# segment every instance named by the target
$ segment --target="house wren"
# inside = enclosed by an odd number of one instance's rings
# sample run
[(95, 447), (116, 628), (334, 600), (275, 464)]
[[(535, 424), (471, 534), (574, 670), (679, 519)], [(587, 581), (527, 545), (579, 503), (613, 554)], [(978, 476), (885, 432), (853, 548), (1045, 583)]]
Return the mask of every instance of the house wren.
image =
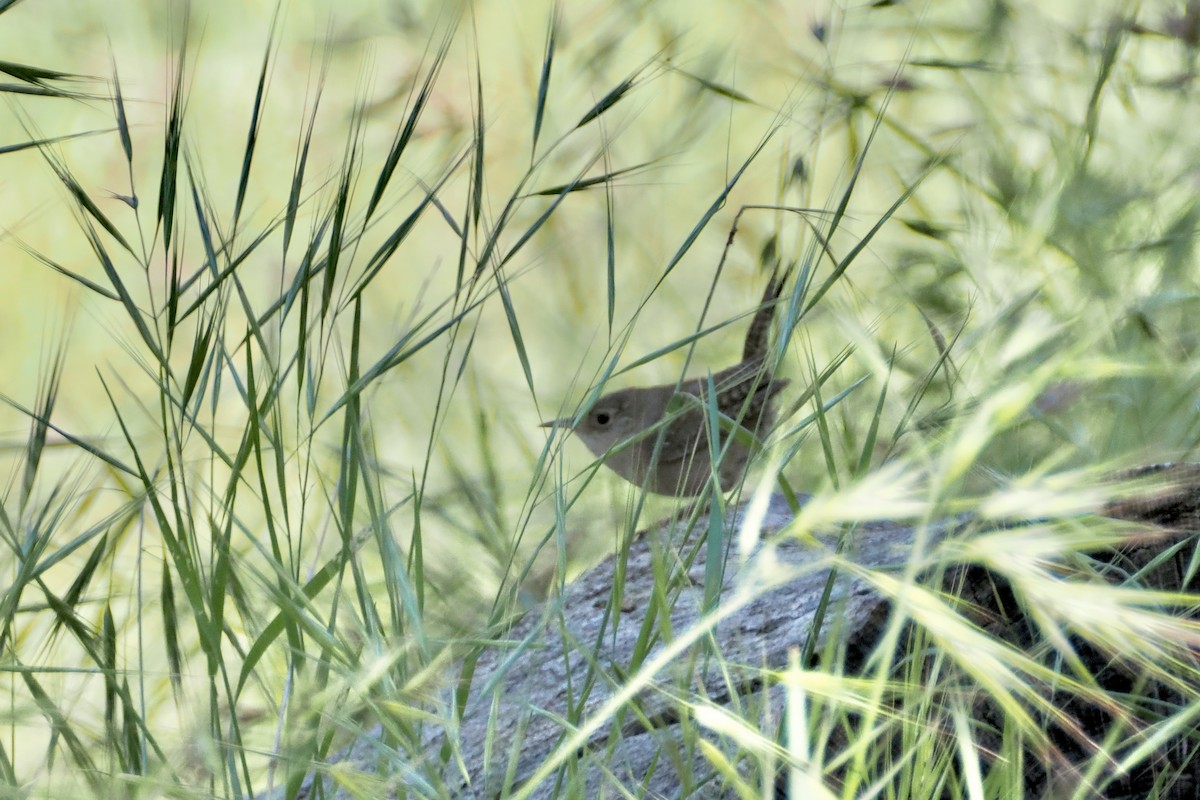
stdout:
[[(709, 378), (692, 378), (679, 384), (628, 388), (603, 395), (575, 426), (569, 417), (542, 423), (543, 427), (560, 427), (572, 430), (594, 454), (604, 458), (604, 464), (635, 485), (658, 494), (681, 496), (699, 495), (713, 470), (709, 437)], [(751, 448), (733, 436), (731, 421), (755, 435), (768, 430), (772, 420), (771, 401), (789, 382), (773, 378), (768, 363), (768, 338), (775, 307), (787, 274), (780, 277), (776, 268), (748, 331), (740, 362), (711, 376), (716, 408), (725, 419), (719, 426), (717, 453), (725, 449), (716, 471), (721, 491), (728, 491), (744, 476)], [(663, 438), (655, 460), (656, 441)]]

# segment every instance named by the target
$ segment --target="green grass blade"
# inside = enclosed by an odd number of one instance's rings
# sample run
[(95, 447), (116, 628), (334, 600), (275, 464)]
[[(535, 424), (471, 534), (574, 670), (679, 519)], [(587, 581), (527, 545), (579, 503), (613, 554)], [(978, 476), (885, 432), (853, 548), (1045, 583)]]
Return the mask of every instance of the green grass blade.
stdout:
[(114, 112), (117, 122), (119, 137), (127, 164), (132, 165), (133, 159), (133, 149), (131, 137), (116, 62), (114, 57), (112, 61), (112, 76), (111, 81), (113, 89), (113, 100)]
[(90, 224), (85, 224), (84, 230), (93, 251), (102, 265), (105, 273), (125, 309), (130, 320), (137, 330), (142, 340), (158, 363), (164, 363), (165, 359), (156, 338), (147, 325), (145, 317), (137, 306), (116, 268), (95, 231)]
[(163, 141), (163, 159), (160, 171), (156, 216), (156, 223), (161, 227), (164, 243), (169, 244), (173, 241), (175, 206), (179, 162), (182, 148), (184, 119), (186, 108), (186, 98), (184, 90), (184, 79), (187, 63), (188, 11), (185, 5), (181, 37), (174, 68), (174, 80), (168, 105), (170, 109)]
[(77, 139), (111, 133), (113, 129), (98, 129), (57, 136), (38, 138), (19, 143), (0, 146), (0, 155), (34, 148), (43, 149), (47, 146)]
[(96, 796), (105, 796), (107, 792), (99, 777), (103, 772), (94, 761), (88, 748), (75, 732), (75, 728), (69, 721), (69, 717), (61, 711), (52, 698), (30, 671), (22, 670), (20, 674), (32, 698), (56, 735), (55, 739), (61, 738), (80, 773)]
[(49, 420), (53, 415), (63, 375), (66, 350), (66, 343), (64, 339), (57, 347), (48, 365), (48, 371), (42, 378), (42, 385), (38, 391), (37, 406), (35, 414), (31, 416), (31, 427), (26, 446), (25, 460), (21, 486), (20, 505), (23, 509), (31, 498), (35, 479), (41, 464), (49, 428)]
[(457, 25), (457, 19), (447, 26), (442, 40), (425, 74), (420, 88), (409, 109), (402, 128), (398, 131), (379, 174), (366, 210), (365, 219), (370, 220), (379, 204), (392, 177), (411, 141), (420, 118), (431, 100), (435, 84), (449, 51)]
[(623, 80), (596, 103), (593, 107), (589, 109), (575, 125), (576, 129), (580, 128), (599, 117), (612, 108), (636, 85), (636, 80), (641, 70)]
[(267, 43), (265, 47), (257, 82), (250, 123), (247, 130), (246, 142), (243, 150), (242, 165), (238, 183), (233, 215), (230, 227), (235, 232), (240, 221), (261, 126), (264, 111), (263, 106), (265, 100), (267, 79), (276, 38), (278, 34), (278, 27), (281, 4), (277, 4), (272, 17)]
[(77, 204), (128, 252), (132, 255), (134, 251), (127, 241), (117, 228), (99, 208), (70, 172), (44, 148), (42, 154), (60, 180), (68, 190)]
[(537, 89), (531, 147), (531, 160), (536, 158), (538, 144), (544, 119), (555, 52), (561, 21), (561, 4), (556, 0), (553, 8), (550, 13)]

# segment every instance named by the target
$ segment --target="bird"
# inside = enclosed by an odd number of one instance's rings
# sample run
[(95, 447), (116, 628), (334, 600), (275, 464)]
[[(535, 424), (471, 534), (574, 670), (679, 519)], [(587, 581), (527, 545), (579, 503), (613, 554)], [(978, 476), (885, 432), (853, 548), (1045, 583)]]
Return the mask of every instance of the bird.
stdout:
[[(542, 427), (568, 429), (606, 466), (631, 483), (652, 493), (688, 498), (700, 494), (713, 475), (722, 493), (741, 482), (752, 452), (748, 443), (734, 433), (733, 424), (757, 437), (768, 432), (773, 421), (772, 401), (791, 382), (773, 376), (769, 362), (769, 332), (781, 292), (791, 270), (781, 273), (777, 262), (746, 336), (741, 361), (708, 377), (691, 378), (679, 383), (621, 389), (601, 396), (577, 422), (570, 416), (541, 423)], [(710, 438), (709, 399), (710, 386), (715, 395), (715, 407), (726, 420), (720, 423), (717, 444), (719, 463), (714, 471)]]

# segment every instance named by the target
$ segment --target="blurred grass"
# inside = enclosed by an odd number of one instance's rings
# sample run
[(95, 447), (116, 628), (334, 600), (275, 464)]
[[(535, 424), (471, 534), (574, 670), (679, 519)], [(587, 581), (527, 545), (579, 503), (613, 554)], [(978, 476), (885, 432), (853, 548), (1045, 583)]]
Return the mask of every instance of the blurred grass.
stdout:
[[(544, 498), (591, 463), (574, 444), (546, 452), (537, 422), (571, 412), (603, 373), (670, 347), (703, 325), (746, 314), (762, 291), (759, 251), (771, 240), (782, 259), (807, 264), (818, 287), (850, 253), (849, 268), (800, 319), (782, 373), (821, 390), (786, 402), (779, 440), (791, 484), (820, 490), (895, 457), (925, 465), (939, 480), (931, 512), (992, 488), (1002, 476), (1187, 457), (1196, 446), (1195, 116), (1194, 51), (1170, 5), (1064, 3), (1051, 8), (965, 1), (916, 7), (729, 3), (698, 16), (690, 3), (566, 4), (558, 10), (551, 71), (545, 69), (553, 6), (474, 5), (462, 19), (442, 4), (284, 4), (212, 2), (190, 9), (170, 4), (20, 3), (0, 14), (0, 59), (85, 77), (50, 82), (81, 97), (40, 97), (7, 92), (0, 146), (89, 132), (81, 138), (2, 154), (0, 209), (9, 290), (0, 299), (9, 347), (0, 348), (0, 428), (10, 476), (4, 499), (4, 542), (15, 558), (3, 604), (11, 725), (2, 762), (38, 795), (112, 788), (97, 776), (119, 771), (234, 796), (259, 780), (277, 727), (304, 740), (306, 714), (415, 707), (446, 681), (447, 639), (508, 612), (505, 592), (527, 568), (531, 586), (612, 550), (641, 501), (604, 470), (558, 514)], [(736, 360), (743, 322), (616, 377), (620, 385), (662, 383)], [(713, 270), (742, 204), (834, 208), (854, 188), (827, 253), (812, 243), (831, 215), (745, 213), (719, 284)], [(176, 183), (171, 236), (159, 207), (165, 160)], [(177, 86), (180, 150), (165, 148)], [(133, 162), (127, 161), (115, 99), (114, 64)], [(428, 78), (427, 106), (408, 133), (404, 126)], [(870, 231), (910, 189), (914, 193), (876, 235)], [(611, 174), (586, 192), (563, 188)], [(651, 500), (642, 521), (673, 505)], [(540, 540), (553, 546), (529, 567)], [(261, 119), (252, 122), (262, 73)]]

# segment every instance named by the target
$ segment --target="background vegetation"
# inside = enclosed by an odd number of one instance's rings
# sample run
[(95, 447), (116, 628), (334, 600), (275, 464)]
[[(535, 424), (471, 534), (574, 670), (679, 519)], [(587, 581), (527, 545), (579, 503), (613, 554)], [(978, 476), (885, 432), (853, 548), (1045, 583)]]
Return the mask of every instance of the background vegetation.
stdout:
[[(266, 788), (270, 753), (325, 750), (382, 714), (411, 731), (454, 677), (454, 649), (676, 504), (637, 497), (573, 443), (549, 438), (537, 422), (573, 413), (595, 387), (657, 383), (733, 363), (747, 315), (762, 292), (764, 247), (803, 270), (790, 301), (780, 372), (795, 382), (771, 449), (787, 481), (831, 503), (886, 462), (907, 479), (852, 494), (854, 516), (938, 515), (984, 503), (994, 513), (1060, 513), (1089, 474), (1118, 466), (1189, 457), (1198, 440), (1195, 235), (1200, 123), (1194, 81), (1200, 13), (1173, 3), (884, 2), (847, 7), (826, 2), (640, 3), (262, 3), (46, 3), (0, 3), (2, 280), (1, 421), (7, 477), (0, 509), (0, 653), (5, 717), (0, 776), (15, 795), (245, 796)], [(726, 264), (716, 269), (738, 210), (746, 205)]]

